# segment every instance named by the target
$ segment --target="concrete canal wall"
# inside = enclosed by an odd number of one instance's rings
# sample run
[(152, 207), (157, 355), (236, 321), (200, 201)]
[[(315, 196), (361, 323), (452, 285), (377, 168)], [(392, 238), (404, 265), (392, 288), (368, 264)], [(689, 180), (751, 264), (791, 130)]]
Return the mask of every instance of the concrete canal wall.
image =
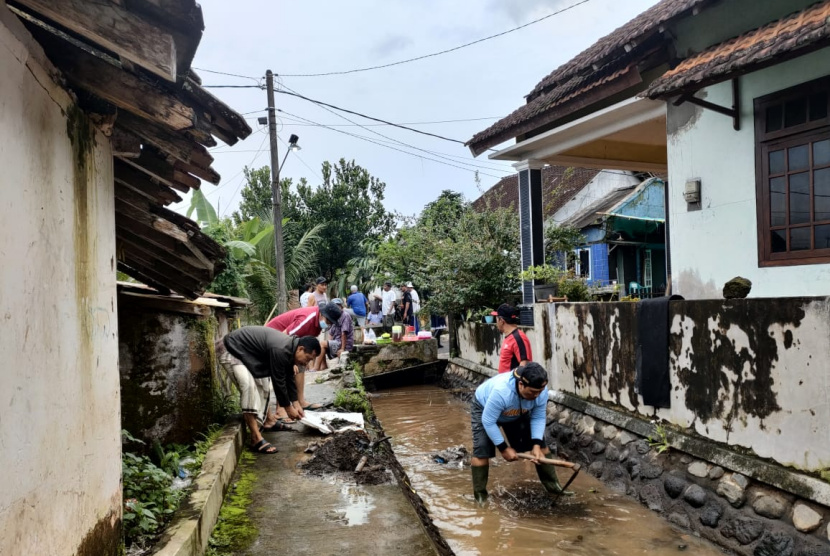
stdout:
[[(534, 360), (547, 366), (553, 393), (548, 415), (548, 440), (614, 487), (635, 496), (671, 520), (741, 554), (830, 554), (830, 484), (826, 481), (830, 457), (830, 302), (823, 298), (676, 301), (670, 304), (669, 367), (671, 408), (659, 409), (645, 405), (634, 387), (637, 305), (632, 303), (537, 304), (534, 309), (535, 327), (525, 329), (532, 345)], [(451, 382), (479, 382), (495, 371), (501, 339), (494, 325), (463, 323), (456, 330), (457, 351), (447, 374)], [(667, 453), (657, 454), (644, 438), (659, 437), (655, 422), (665, 423)]]

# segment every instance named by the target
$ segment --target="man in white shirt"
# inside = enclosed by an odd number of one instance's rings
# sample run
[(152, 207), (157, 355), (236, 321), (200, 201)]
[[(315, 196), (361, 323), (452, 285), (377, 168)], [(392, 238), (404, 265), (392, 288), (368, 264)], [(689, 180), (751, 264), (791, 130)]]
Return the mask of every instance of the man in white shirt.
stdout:
[(391, 282), (386, 281), (383, 286), (383, 290), (381, 298), (382, 302), (382, 306), (383, 322), (384, 326), (391, 327), (394, 323), (394, 303), (396, 300), (396, 295), (392, 288)]

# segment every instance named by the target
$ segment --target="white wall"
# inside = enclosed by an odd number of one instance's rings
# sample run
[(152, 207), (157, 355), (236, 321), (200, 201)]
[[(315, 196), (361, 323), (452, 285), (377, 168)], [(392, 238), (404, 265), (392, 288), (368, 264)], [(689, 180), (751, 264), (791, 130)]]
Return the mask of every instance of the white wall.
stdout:
[(91, 555), (96, 548), (113, 546), (114, 535), (120, 535), (121, 502), (120, 419), (115, 273), (115, 245), (112, 159), (108, 140), (98, 133), (86, 150), (74, 148), (68, 133), (68, 119), (74, 110), (67, 94), (50, 80), (42, 54), (16, 19), (0, 4), (0, 225), (0, 470), (0, 555)]
[[(755, 144), (753, 100), (758, 97), (827, 75), (830, 62), (830, 49), (825, 49), (740, 78), (741, 131), (734, 131), (731, 118), (711, 111), (668, 103), (668, 146), (670, 231), (673, 293), (678, 293), (688, 299), (721, 298), (724, 283), (735, 276), (742, 276), (753, 281), (750, 297), (814, 296), (830, 294), (830, 264), (759, 268), (756, 220)], [(689, 212), (683, 197), (684, 183), (691, 178), (701, 178), (702, 210)], [(706, 88), (706, 100), (725, 106), (732, 106), (730, 82)]]
[(614, 190), (621, 188), (639, 184), (640, 180), (622, 171), (615, 170), (611, 171), (601, 171), (589, 184), (551, 216), (549, 220), (557, 224), (562, 223), (573, 215), (605, 197)]

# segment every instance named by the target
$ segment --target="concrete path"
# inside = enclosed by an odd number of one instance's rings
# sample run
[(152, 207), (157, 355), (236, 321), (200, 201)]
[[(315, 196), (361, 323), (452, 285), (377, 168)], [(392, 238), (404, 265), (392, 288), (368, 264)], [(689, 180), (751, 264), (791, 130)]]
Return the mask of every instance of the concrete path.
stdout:
[[(386, 485), (358, 485), (333, 476), (323, 477), (305, 476), (296, 464), (308, 457), (303, 451), (311, 441), (322, 436), (303, 425), (293, 425), (299, 432), (268, 433), (264, 436), (281, 450), (277, 455), (259, 456), (249, 469), (253, 470), (257, 478), (248, 515), (258, 528), (258, 538), (241, 556), (272, 556), (276, 554), (290, 554), (296, 556), (398, 555), (405, 556), (434, 554), (432, 545), (425, 533), (414, 510), (394, 482)], [(336, 382), (314, 383), (320, 373), (306, 373), (306, 397), (311, 402), (324, 402), (333, 400)]]

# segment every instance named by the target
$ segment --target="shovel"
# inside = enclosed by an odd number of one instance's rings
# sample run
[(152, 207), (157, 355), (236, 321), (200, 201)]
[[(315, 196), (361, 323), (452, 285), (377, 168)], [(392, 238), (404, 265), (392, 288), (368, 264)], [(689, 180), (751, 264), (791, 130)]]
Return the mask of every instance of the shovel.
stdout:
[[(522, 459), (531, 460), (560, 467), (571, 468), (574, 472), (572, 475), (562, 488), (562, 491), (567, 490), (568, 486), (572, 483), (579, 473), (581, 469), (580, 463), (575, 463), (562, 460), (558, 460), (546, 458), (537, 458), (529, 454), (523, 453), (518, 453), (517, 456)], [(557, 500), (561, 493), (556, 495)]]

